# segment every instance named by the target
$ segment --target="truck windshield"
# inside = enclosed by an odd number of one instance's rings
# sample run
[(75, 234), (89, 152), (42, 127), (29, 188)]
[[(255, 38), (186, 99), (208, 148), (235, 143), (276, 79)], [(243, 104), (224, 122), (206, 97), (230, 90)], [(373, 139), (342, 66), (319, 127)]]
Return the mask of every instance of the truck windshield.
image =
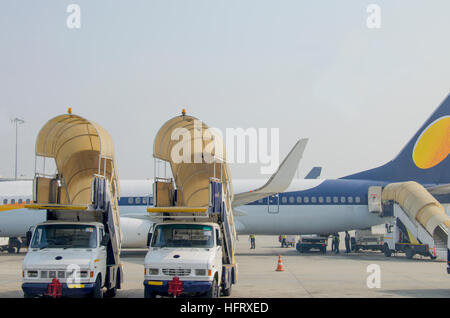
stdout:
[(190, 224), (167, 224), (163, 225), (158, 225), (154, 232), (151, 247), (185, 247), (206, 248), (210, 248), (214, 246), (213, 230), (211, 226)]
[(61, 224), (52, 224), (50, 225), (41, 225), (36, 228), (31, 244), (31, 248), (93, 248), (97, 247), (97, 235), (95, 226), (83, 225)]

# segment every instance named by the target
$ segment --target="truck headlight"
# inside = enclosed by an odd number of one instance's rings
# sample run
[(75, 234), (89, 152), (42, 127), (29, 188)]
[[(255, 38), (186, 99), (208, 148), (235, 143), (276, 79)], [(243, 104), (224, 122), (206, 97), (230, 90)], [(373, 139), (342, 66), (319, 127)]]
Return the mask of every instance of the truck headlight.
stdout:
[(198, 276), (206, 276), (206, 269), (195, 269), (195, 275)]
[(31, 277), (34, 278), (38, 277), (38, 271), (27, 271), (27, 277)]
[(88, 271), (81, 271), (80, 274), (80, 278), (87, 278), (88, 276)]
[(157, 268), (149, 268), (148, 270), (148, 274), (151, 275), (158, 275), (159, 273), (159, 269)]

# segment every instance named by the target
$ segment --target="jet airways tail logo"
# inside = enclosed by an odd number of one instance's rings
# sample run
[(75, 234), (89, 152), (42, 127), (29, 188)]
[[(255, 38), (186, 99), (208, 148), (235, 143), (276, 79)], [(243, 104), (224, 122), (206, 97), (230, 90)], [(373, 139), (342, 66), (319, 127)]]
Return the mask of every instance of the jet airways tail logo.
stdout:
[(436, 120), (427, 127), (418, 138), (413, 150), (413, 161), (418, 168), (427, 169), (434, 167), (446, 159), (450, 152), (450, 116), (444, 116)]

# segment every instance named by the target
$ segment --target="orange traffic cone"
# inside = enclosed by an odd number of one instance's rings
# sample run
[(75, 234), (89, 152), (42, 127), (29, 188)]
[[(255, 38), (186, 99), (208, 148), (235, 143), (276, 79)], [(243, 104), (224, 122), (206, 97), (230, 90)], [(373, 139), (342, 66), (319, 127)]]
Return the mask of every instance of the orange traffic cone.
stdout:
[(279, 255), (278, 258), (278, 264), (276, 270), (277, 271), (284, 271), (284, 267), (282, 262), (281, 255)]

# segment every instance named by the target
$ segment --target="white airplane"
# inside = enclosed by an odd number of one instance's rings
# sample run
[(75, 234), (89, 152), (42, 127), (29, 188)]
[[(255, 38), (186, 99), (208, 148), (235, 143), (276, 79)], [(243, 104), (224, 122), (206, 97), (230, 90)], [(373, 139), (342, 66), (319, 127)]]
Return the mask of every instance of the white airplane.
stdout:
[[(368, 211), (368, 187), (376, 185), (383, 186), (392, 182), (411, 181), (419, 182), (431, 192), (447, 209), (450, 202), (450, 127), (450, 94), (412, 138), (395, 159), (380, 167), (336, 179), (304, 179), (291, 182), (306, 144), (305, 140), (299, 141), (280, 166), (278, 170), (263, 187), (257, 188), (261, 180), (232, 180), (235, 194), (233, 202), (237, 234), (265, 234), (269, 235), (290, 234), (327, 234), (347, 230), (362, 229), (386, 222), (386, 219)], [(121, 196), (119, 203), (123, 236), (122, 247), (127, 248), (145, 247), (147, 243), (147, 234), (152, 223), (148, 218), (146, 211), (147, 205), (152, 203), (151, 190), (153, 180), (125, 180), (120, 182)], [(31, 211), (23, 208), (23, 204), (31, 199), (32, 181), (2, 181), (0, 187), (0, 236), (16, 237), (25, 235), (29, 228), (45, 219), (45, 212)]]

